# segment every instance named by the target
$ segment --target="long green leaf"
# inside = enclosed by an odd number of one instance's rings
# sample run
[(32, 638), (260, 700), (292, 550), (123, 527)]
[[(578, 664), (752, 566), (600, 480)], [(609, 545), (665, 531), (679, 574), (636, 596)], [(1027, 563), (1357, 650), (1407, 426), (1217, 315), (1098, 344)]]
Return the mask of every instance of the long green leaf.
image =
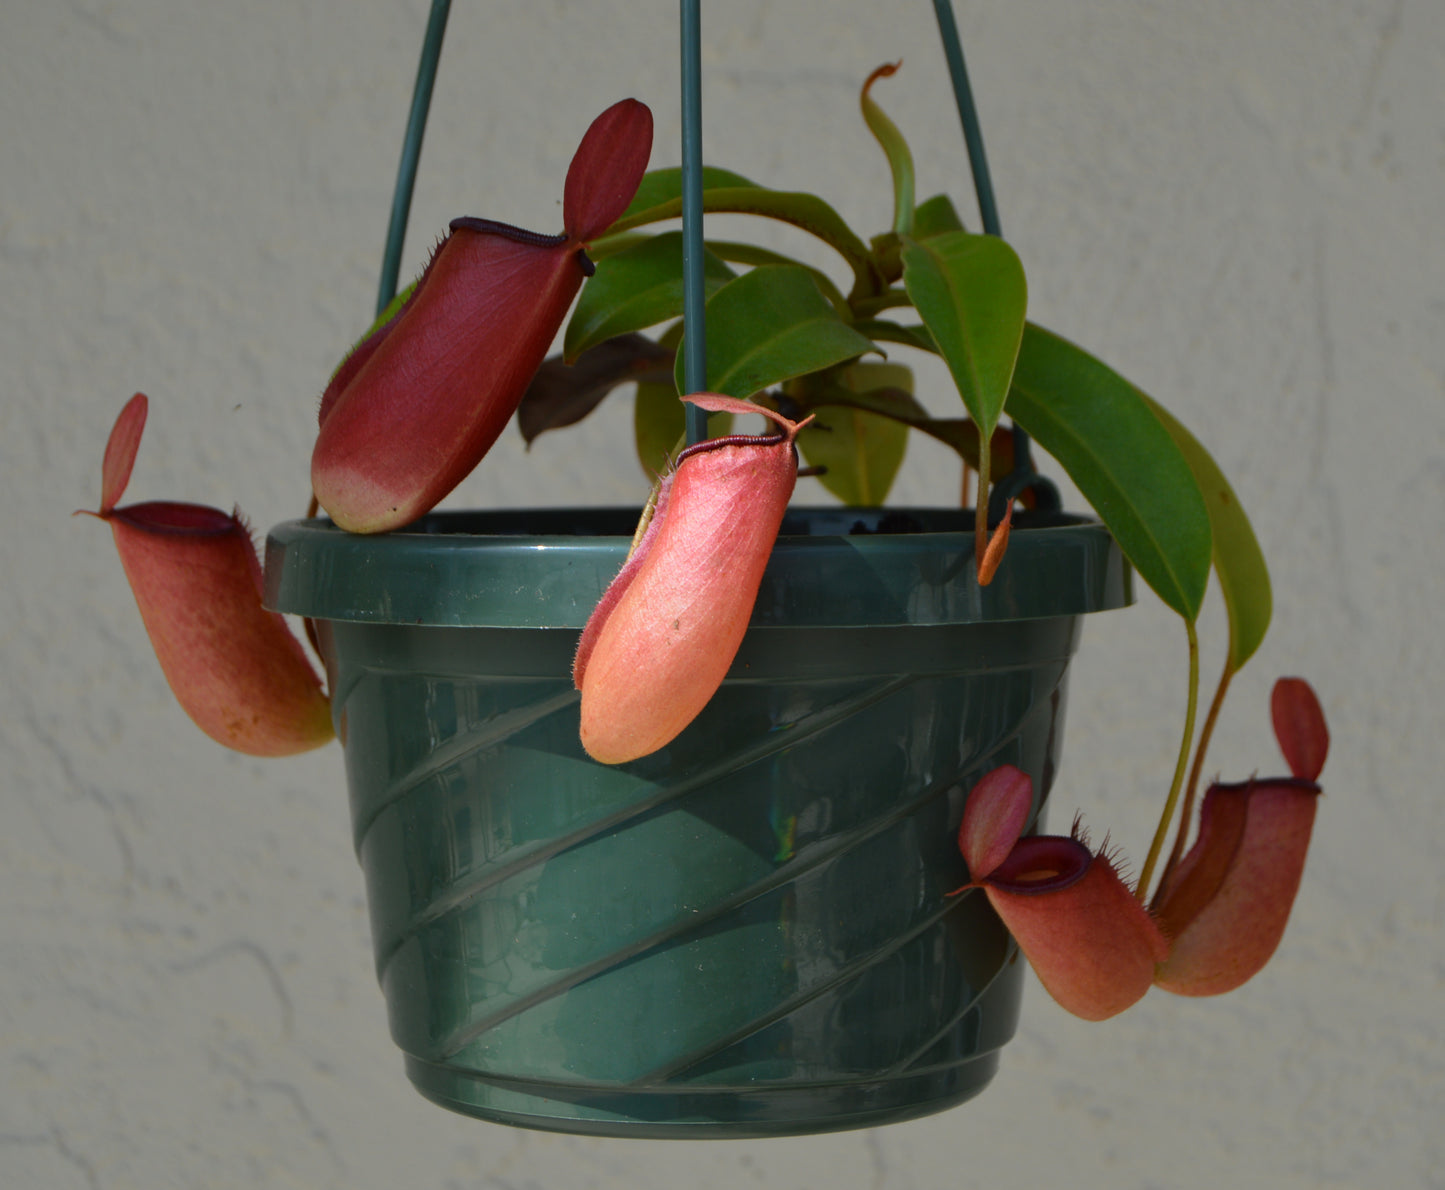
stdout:
[(905, 288), (947, 365), (969, 413), (986, 436), (993, 432), (1006, 400), (1025, 323), (1027, 288), (1022, 264), (1010, 245), (998, 238), (953, 231), (922, 241), (906, 241), (903, 252)]
[[(776, 191), (754, 186), (740, 186), (703, 190), (704, 213), (731, 213), (764, 216), (799, 227), (822, 240), (839, 252), (854, 273), (854, 292), (871, 293), (879, 284), (871, 271), (868, 247), (847, 225), (833, 208), (816, 196), (801, 192)], [(652, 206), (625, 213), (609, 230), (609, 235), (621, 233), (643, 225), (680, 217), (683, 208), (680, 195)]]
[[(785, 386), (784, 393), (805, 413), (824, 406), (840, 405), (860, 408), (913, 426), (929, 419), (929, 413), (913, 394), (912, 370), (898, 364), (861, 361), (855, 364), (801, 376)], [(900, 377), (907, 378), (903, 383), (892, 383)]]
[[(637, 383), (633, 410), (635, 446), (639, 462), (650, 483), (665, 471), (670, 461), (670, 453), (684, 434), (686, 414), (670, 374), (666, 381)], [(674, 352), (681, 340), (683, 327), (679, 320), (659, 335), (658, 346)]]
[[(705, 305), (709, 391), (743, 398), (797, 376), (826, 368), (875, 350), (874, 344), (847, 324), (820, 293), (807, 268), (779, 265), (756, 268), (719, 289)], [(683, 391), (682, 365), (684, 350), (679, 349), (675, 375), (679, 391)]]
[(938, 194), (917, 205), (914, 214), (913, 239), (922, 240), (947, 232), (964, 230), (964, 227), (948, 194)]
[[(854, 407), (836, 406), (821, 411), (816, 422), (800, 431), (796, 442), (801, 455), (810, 465), (827, 468), (819, 478), (824, 487), (846, 505), (875, 506), (883, 504), (903, 460), (907, 448), (908, 426), (902, 422)], [(869, 362), (835, 370), (834, 374), (840, 386), (848, 391), (884, 389), (905, 393), (912, 387), (912, 372), (904, 366)]]
[(859, 318), (870, 318), (887, 309), (900, 308), (912, 308), (912, 300), (903, 288), (889, 288), (872, 296), (854, 301), (850, 305), (855, 316)]
[(633, 406), (634, 438), (638, 461), (650, 481), (665, 472), (670, 460), (670, 452), (683, 436), (685, 428), (684, 409), (671, 382), (664, 384), (638, 384)]
[(852, 312), (843, 294), (825, 273), (784, 254), (744, 242), (707, 240), (706, 249), (725, 262), (753, 266), (776, 264), (784, 264), (807, 268), (822, 293), (843, 317), (852, 318)]
[[(913, 397), (911, 381), (907, 388), (889, 386), (846, 388), (834, 379), (835, 369), (820, 375), (803, 376), (786, 385), (784, 391), (803, 413), (834, 406), (853, 407), (885, 417), (927, 434), (951, 448), (968, 464), (977, 469), (980, 465), (978, 432), (976, 424), (970, 419), (936, 419)], [(1013, 437), (1005, 430), (997, 430), (991, 440), (990, 461), (992, 475), (1007, 475), (1013, 468)], [(870, 362), (869, 367), (892, 367), (901, 365), (875, 365)]]
[[(585, 284), (565, 332), (563, 356), (570, 363), (592, 345), (681, 316), (683, 309), (683, 249), (681, 232), (671, 231), (651, 238), (598, 262), (594, 276)], [(737, 275), (711, 252), (703, 251), (704, 288), (710, 295)]]
[(858, 331), (876, 342), (892, 342), (912, 347), (929, 353), (938, 354), (938, 350), (925, 326), (921, 325), (903, 325), (886, 320), (858, 319), (853, 324)]
[(862, 88), (860, 104), (865, 123), (882, 148), (888, 161), (894, 190), (894, 217), (892, 230), (899, 236), (912, 235), (914, 216), (914, 163), (908, 144), (899, 129), (870, 95), (871, 87), (877, 79), (893, 75), (901, 63), (881, 65), (870, 75)]
[[(684, 409), (671, 376), (665, 381), (637, 383), (634, 404), (634, 435), (638, 460), (649, 482), (654, 482), (672, 463), (672, 452), (683, 438), (685, 426)], [(709, 414), (709, 436), (725, 435), (731, 432), (734, 416), (727, 411)], [(682, 338), (683, 325), (679, 321), (670, 327), (659, 337), (658, 346), (671, 352), (675, 351)]]
[(1141, 576), (1166, 604), (1190, 622), (1196, 619), (1202, 602), (1211, 562), (1210, 516), (1194, 474), (1177, 445), (1134, 386), (1091, 355), (1066, 340), (1031, 324), (1023, 337), (1008, 404), (1010, 415), (1059, 461), (1115, 537)]
[(652, 233), (643, 231), (631, 231), (612, 235), (606, 235), (593, 240), (586, 248), (586, 254), (595, 264), (644, 242), (652, 238)]
[(1217, 463), (1193, 435), (1175, 417), (1146, 394), (1139, 394), (1165, 427), (1189, 464), (1203, 493), (1212, 529), (1212, 559), (1226, 606), (1229, 626), (1229, 670), (1237, 672), (1251, 657), (1265, 638), (1272, 614), (1272, 591), (1266, 562), (1247, 515)]
[[(643, 177), (631, 202), (618, 222), (626, 221), (639, 213), (672, 201), (680, 201), (682, 193), (682, 172), (680, 167), (671, 167), (647, 172)], [(703, 190), (757, 186), (752, 181), (732, 171), (720, 168), (704, 166), (701, 172)], [(614, 225), (607, 234), (615, 234), (619, 229)]]

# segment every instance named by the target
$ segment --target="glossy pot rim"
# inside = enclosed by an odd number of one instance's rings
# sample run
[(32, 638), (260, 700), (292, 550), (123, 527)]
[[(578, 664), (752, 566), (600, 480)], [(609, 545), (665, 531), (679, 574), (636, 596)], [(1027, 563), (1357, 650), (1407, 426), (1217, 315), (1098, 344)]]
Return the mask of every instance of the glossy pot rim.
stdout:
[[(368, 536), (345, 533), (324, 518), (285, 522), (270, 530), (265, 548), (265, 604), (273, 610), (320, 619), (408, 625), (579, 630), (626, 557), (638, 513), (634, 507), (435, 512), (398, 532)], [(751, 624), (772, 627), (947, 625), (1071, 616), (1132, 604), (1132, 574), (1116, 542), (1097, 519), (1065, 513), (1024, 513), (1017, 518), (1004, 562), (991, 585), (980, 589), (974, 577), (971, 510), (939, 508), (858, 509), (791, 507), (762, 581)]]

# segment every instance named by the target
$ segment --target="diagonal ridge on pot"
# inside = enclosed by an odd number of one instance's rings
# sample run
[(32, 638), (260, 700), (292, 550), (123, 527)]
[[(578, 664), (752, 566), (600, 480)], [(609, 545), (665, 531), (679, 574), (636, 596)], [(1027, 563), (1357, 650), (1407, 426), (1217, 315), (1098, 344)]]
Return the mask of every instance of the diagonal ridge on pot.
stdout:
[[(739, 1083), (762, 1077), (785, 1082), (819, 1083), (838, 1078), (840, 1070), (871, 1069), (881, 1078), (909, 1077), (921, 1057), (936, 1053), (951, 1035), (971, 1036), (968, 1017), (977, 1015), (978, 1004), (1003, 970), (1001, 963), (1009, 948), (1008, 934), (979, 909), (976, 903), (959, 902), (941, 907), (905, 929), (889, 929), (890, 937), (870, 951), (860, 951), (838, 966), (820, 969), (813, 982), (804, 984), (761, 1016), (634, 1080), (636, 1086)], [(952, 1016), (940, 1027), (938, 1015), (926, 1013), (902, 1019), (884, 1036), (855, 1034), (847, 1038), (853, 1052), (841, 1054), (837, 1025), (856, 1006), (885, 1000), (920, 1000), (920, 980), (933, 980), (928, 999), (955, 1006)], [(974, 942), (974, 953), (989, 956), (980, 966), (981, 983), (971, 983), (961, 965), (930, 962), (942, 936), (961, 928)], [(953, 1063), (967, 1065), (987, 1055), (981, 1047), (965, 1046), (963, 1053), (953, 1053)], [(819, 894), (828, 896), (837, 874), (820, 882)], [(783, 1051), (793, 1055), (787, 1066), (774, 1060)], [(992, 936), (992, 950), (976, 944)], [(942, 922), (946, 915), (957, 915), (958, 922)]]
[[(360, 854), (372, 880), (405, 888), (407, 895), (385, 919), (373, 917), (374, 941), (382, 968), (411, 938), (423, 954), (481, 899), (497, 905), (528, 897), (590, 849), (605, 849), (619, 836), (641, 841), (632, 845), (667, 857), (669, 840), (658, 838), (658, 822), (675, 808), (711, 821), (726, 815), (752, 784), (768, 782), (783, 748), (790, 750), (790, 767), (811, 767), (810, 756), (833, 754), (838, 736), (850, 730), (855, 716), (881, 701), (897, 707), (893, 717), (902, 720), (933, 701), (931, 689), (908, 691), (913, 682), (882, 678), (833, 683), (826, 703), (780, 712), (780, 720), (797, 713), (796, 722), (773, 734), (773, 747), (727, 752), (736, 764), (720, 766), (711, 754), (682, 769), (671, 784), (657, 786), (621, 769), (596, 769), (578, 755), (567, 760), (542, 750), (533, 735), (467, 758), (452, 779), (455, 787), (468, 788), (485, 779), (490, 793), (484, 805), (451, 802), (444, 779), (418, 787), (379, 816)], [(783, 852), (779, 834), (788, 828), (776, 804), (751, 842), (765, 861), (760, 867), (722, 871), (714, 884), (684, 883), (641, 904), (619, 903), (620, 880), (583, 896), (582, 919), (611, 909), (618, 919), (605, 932), (629, 950), (652, 945), (710, 915), (719, 903), (747, 899), (781, 879), (780, 867), (794, 873), (829, 858), (842, 846), (855, 845), (908, 809), (907, 801), (848, 808), (835, 800), (827, 822), (805, 824), (801, 839), (809, 857)], [(537, 964), (525, 978), (514, 970), (507, 991), (490, 998), (482, 1021), (505, 1012), (513, 997), (525, 1000), (566, 986), (573, 971), (597, 962), (607, 949), (586, 950), (587, 932), (574, 928), (568, 961)], [(903, 781), (896, 754), (887, 754), (873, 770), (888, 787)], [(434, 1052), (448, 1052), (454, 1043), (434, 1038)], [(459, 691), (452, 704), (474, 701), (470, 694)], [(552, 724), (560, 734), (571, 735), (570, 723)], [(685, 852), (676, 860), (685, 870), (692, 861)], [(387, 707), (388, 699), (376, 698), (372, 708)], [(405, 840), (405, 852), (387, 845)]]
[[(758, 765), (785, 748), (794, 748), (878, 700), (892, 696), (916, 679), (906, 675), (874, 678), (756, 739), (738, 741), (721, 760), (697, 765), (666, 783), (651, 784), (614, 768), (612, 778), (592, 775), (586, 766), (573, 770), (581, 787), (567, 798), (567, 815), (538, 832), (527, 824), (527, 806), (503, 834), (505, 845), (483, 831), (465, 849), (449, 843), (441, 854), (466, 857), (465, 865), (429, 864), (426, 881), (408, 880), (411, 897), (408, 915), (373, 920), (373, 935), (379, 975), (406, 936), (491, 889), (604, 832), (616, 830), (666, 804), (723, 780), (743, 767)], [(513, 735), (577, 703), (576, 691), (549, 683), (534, 684), (523, 707), (498, 713), (474, 691), (452, 690), (440, 697), (436, 673), (383, 681), (384, 670), (371, 671), (373, 684), (353, 683), (358, 696), (346, 705), (361, 735), (373, 741), (385, 739), (384, 724), (396, 724), (408, 707), (445, 701), (454, 709), (455, 733), (419, 758), (407, 754), (402, 775), (353, 804), (358, 854), (366, 861), (366, 841), (378, 820), (398, 821), (406, 839), (427, 839), (427, 831), (416, 819), (434, 824), (448, 821), (429, 807), (462, 774), (485, 771), (493, 785), (488, 810), (499, 816), (508, 812), (500, 805), (516, 791), (531, 806), (530, 791), (538, 781), (556, 782), (556, 774), (536, 770), (538, 752)], [(399, 767), (388, 758), (371, 756), (383, 772)], [(417, 700), (414, 682), (427, 690), (427, 700)], [(499, 731), (501, 719), (514, 731)]]
[[(789, 1021), (768, 1036), (787, 1031), (799, 1045), (816, 1045), (822, 1022), (855, 1004), (914, 987), (904, 1031), (879, 1061), (889, 1067), (937, 1032), (939, 1015), (952, 1017), (973, 992), (961, 976), (937, 894), (957, 877), (948, 824), (962, 783), (926, 786), (913, 812), (900, 817), (898, 797), (868, 798), (859, 791), (915, 788), (942, 761), (961, 773), (976, 755), (997, 755), (1013, 718), (1041, 719), (1034, 731), (1048, 739), (1052, 715), (1020, 714), (1020, 705), (1048, 704), (1059, 671), (1049, 663), (1039, 675), (1016, 669), (992, 675), (988, 719), (969, 714), (941, 678), (912, 682), (888, 699), (856, 698), (858, 682), (799, 683), (785, 693), (789, 701), (830, 694), (866, 708), (790, 749), (775, 753), (537, 864), (533, 862), (402, 942), (387, 968), (387, 989), (435, 982), (431, 956), (465, 956), (471, 991), (462, 1016), (408, 1022), (409, 1052), (440, 1058), (484, 1018), (495, 1021), (449, 1059), (484, 1070), (514, 1069), (523, 1060), (536, 1078), (629, 1079), (711, 1048), (787, 1006)], [(709, 1014), (653, 1035), (647, 1052), (618, 1057), (593, 1025), (620, 1012), (664, 1020), (663, 1003), (709, 1004)], [(912, 745), (849, 754), (845, 740), (911, 730)], [(591, 772), (552, 759), (546, 787), (565, 792), (572, 779)], [(758, 693), (741, 683), (723, 694), (721, 711)], [(774, 795), (737, 816), (749, 789), (772, 787)], [(629, 775), (606, 769), (613, 790), (630, 781), (643, 798), (652, 790)], [(1004, 934), (990, 918), (980, 925), (1001, 958)], [(514, 996), (527, 1002), (524, 1011), (495, 1020)], [(714, 1060), (698, 1077), (727, 1078)], [(957, 725), (966, 720), (975, 730), (961, 741)], [(817, 1072), (817, 1058), (797, 1068)], [(780, 863), (789, 879), (776, 883)]]
[[(370, 788), (367, 802), (353, 804), (354, 844), (359, 854), (376, 819), (396, 803), (442, 780), (479, 754), (505, 745), (510, 738), (541, 720), (558, 713), (578, 701), (575, 691), (558, 690), (550, 683), (533, 692), (536, 697), (492, 715), (479, 708), (455, 708), (454, 714), (467, 715), (467, 726), (433, 747), (428, 746), (415, 755), (388, 755), (386, 764), (398, 770), (394, 778)], [(435, 708), (438, 699), (452, 698), (456, 692), (450, 676), (429, 674), (407, 675), (399, 680), (395, 675), (376, 673), (361, 676), (345, 703), (348, 724), (356, 720), (362, 733), (366, 732), (366, 701), (375, 696), (385, 704), (372, 710), (372, 719), (381, 722), (393, 721), (418, 703)]]
[[(876, 854), (880, 837), (914, 832), (922, 820), (933, 822), (947, 815), (951, 788), (935, 788), (904, 805), (842, 827), (790, 857), (778, 853), (755, 880), (732, 887), (722, 881), (710, 892), (699, 880), (689, 880), (684, 888), (690, 903), (654, 900), (655, 921), (637, 921), (635, 904), (615, 905), (611, 891), (589, 890), (614, 918), (613, 949), (586, 948), (584, 931), (570, 921), (564, 925), (571, 946), (559, 971), (547, 968), (539, 985), (513, 989), (517, 998), (495, 997), (500, 1005), (488, 1015), (471, 1020), (453, 1036), (435, 1040), (435, 1052), (453, 1057), (483, 1034), (586, 981), (605, 976), (610, 969), (648, 964), (658, 954), (689, 945), (733, 921), (758, 912), (756, 905), (783, 892), (795, 900), (800, 890), (816, 887), (831, 898), (830, 886), (851, 884), (855, 869), (871, 870), (890, 854)], [(768, 1004), (762, 1016), (734, 1026), (736, 1037), (754, 1031), (892, 953), (955, 906), (946, 902), (929, 910), (910, 904), (904, 915), (888, 916), (872, 926), (872, 947), (854, 944), (844, 961), (832, 963), (817, 979), (800, 987), (786, 1001)], [(694, 817), (714, 817), (707, 812), (737, 799), (735, 787), (712, 790), (690, 802), (686, 811)], [(702, 1059), (724, 1043), (713, 1037), (702, 1052), (670, 1062), (677, 1067)], [(664, 830), (636, 825), (651, 832), (642, 849), (667, 838)], [(604, 847), (621, 832), (613, 829), (589, 837)], [(764, 920), (781, 920), (775, 908), (763, 910)], [(655, 1082), (667, 1076), (655, 1071), (646, 1078)], [(584, 844), (562, 855), (579, 855)], [(543, 873), (538, 888), (547, 886), (548, 874)], [(438, 923), (445, 932), (453, 923)]]
[[(1066, 665), (1079, 637), (1075, 616), (1050, 614), (975, 623), (980, 605), (958, 596), (903, 603), (879, 581), (886, 616), (924, 608), (924, 622), (778, 624), (801, 607), (792, 581), (773, 576), (764, 623), (749, 629), (730, 675), (698, 720), (662, 751), (622, 767), (597, 766), (581, 753), (569, 672), (579, 626), (562, 613), (558, 627), (383, 623), (347, 614), (330, 620), (332, 688), (347, 691), (341, 718), (379, 969), (392, 1031), (420, 1091), (459, 1111), (548, 1127), (670, 1135), (705, 1135), (696, 1114), (730, 1118), (741, 1135), (848, 1126), (918, 1114), (970, 1097), (989, 1081), (1016, 1021), (1024, 965), (1010, 962), (1008, 937), (982, 897), (946, 898), (966, 878), (954, 841), (965, 792), (986, 766), (1012, 762), (1049, 788), (1060, 742)], [(867, 541), (836, 550), (850, 564), (882, 565)], [(577, 564), (581, 582), (604, 586), (614, 562)], [(559, 591), (555, 582), (542, 594), (527, 589), (528, 615)], [(400, 534), (377, 545), (391, 555), (409, 547)]]

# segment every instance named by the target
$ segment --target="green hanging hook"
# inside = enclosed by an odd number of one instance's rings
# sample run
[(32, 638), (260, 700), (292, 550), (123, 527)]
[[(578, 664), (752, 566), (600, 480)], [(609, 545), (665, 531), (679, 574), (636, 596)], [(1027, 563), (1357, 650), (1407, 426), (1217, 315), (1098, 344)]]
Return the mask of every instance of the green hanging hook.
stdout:
[[(982, 225), (986, 234), (1003, 237), (979, 120), (970, 85), (951, 0), (934, 0), (934, 7), (966, 143)], [(1039, 508), (1057, 510), (1063, 506), (1056, 485), (1036, 471), (1032, 462), (1029, 435), (1015, 423), (1012, 427), (1014, 450), (1014, 470), (995, 485), (990, 502), (990, 520), (995, 523), (1001, 520), (1011, 502), (1032, 487)]]
[(376, 310), (379, 317), (396, 295), (400, 264), (422, 142), (450, 6), (450, 0), (433, 0), (414, 89), (414, 93), (400, 160), (381, 272)]
[[(707, 388), (705, 310), (701, 127), (700, 46), (700, 0), (680, 0), (681, 53), (682, 173), (682, 220), (684, 291), (684, 386), (687, 393), (703, 391)], [(707, 413), (689, 404), (685, 408), (686, 441), (689, 446), (707, 438)]]

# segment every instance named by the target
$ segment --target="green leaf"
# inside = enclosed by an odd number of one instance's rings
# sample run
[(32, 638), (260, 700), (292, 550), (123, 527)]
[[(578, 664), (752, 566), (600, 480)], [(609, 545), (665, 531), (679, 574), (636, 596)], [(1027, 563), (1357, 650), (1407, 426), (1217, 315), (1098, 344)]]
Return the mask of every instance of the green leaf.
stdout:
[[(948, 446), (973, 468), (979, 467), (979, 437), (976, 424), (968, 419), (934, 419), (912, 394), (911, 371), (907, 387), (888, 386), (847, 388), (834, 379), (839, 369), (832, 369), (824, 373), (806, 375), (786, 384), (784, 392), (804, 414), (829, 406), (855, 407), (890, 419), (925, 433)], [(1013, 437), (1005, 430), (997, 430), (992, 438), (990, 456), (993, 475), (1006, 475), (1013, 469)], [(887, 369), (904, 367), (896, 364), (874, 364), (870, 362), (852, 365), (852, 370), (858, 370)]]
[[(868, 247), (847, 225), (833, 208), (816, 196), (801, 192), (776, 191), (754, 186), (738, 186), (703, 190), (704, 213), (732, 213), (764, 216), (799, 227), (822, 240), (839, 252), (853, 272), (856, 293), (871, 293), (878, 286), (870, 267)], [(631, 209), (609, 229), (609, 234), (617, 234), (647, 224), (678, 217), (682, 214), (681, 195), (645, 208)]]
[(708, 240), (706, 244), (707, 249), (723, 261), (751, 266), (774, 264), (784, 264), (807, 268), (822, 293), (844, 318), (851, 318), (852, 312), (843, 294), (825, 273), (791, 257), (759, 246), (743, 242)]
[(1143, 579), (1165, 603), (1191, 623), (1198, 615), (1210, 569), (1211, 536), (1208, 510), (1193, 473), (1172, 438), (1132, 384), (1076, 345), (1031, 324), (1024, 333), (1008, 404), (1010, 416), (1059, 461), (1115, 537)]
[(948, 194), (938, 194), (917, 205), (914, 214), (913, 239), (922, 240), (950, 231), (963, 231), (964, 227)]
[[(963, 460), (976, 470), (980, 469), (980, 440), (977, 424), (968, 418), (946, 419), (928, 418), (914, 424), (916, 428), (953, 449)], [(1000, 477), (1012, 470), (1011, 438), (1006, 431), (996, 431), (990, 442), (990, 474)], [(1000, 465), (1001, 457), (1007, 465)]]
[[(679, 166), (651, 171), (644, 174), (633, 199), (619, 219), (619, 223), (629, 220), (637, 214), (673, 201), (680, 202), (682, 193), (682, 172)], [(704, 166), (701, 172), (703, 190), (757, 186), (748, 179), (727, 169)], [(615, 234), (618, 229), (615, 224), (607, 234)]]
[(870, 254), (874, 270), (881, 284), (885, 287), (890, 287), (902, 277), (903, 268), (901, 254), (904, 241), (897, 232), (889, 231), (873, 237), (870, 242)]
[[(683, 248), (681, 232), (674, 231), (658, 235), (598, 262), (594, 276), (585, 284), (565, 332), (563, 356), (569, 363), (590, 347), (617, 336), (641, 330), (680, 316), (683, 310)], [(703, 260), (704, 286), (709, 295), (737, 275), (718, 258), (705, 250)]]
[[(705, 305), (708, 391), (743, 398), (803, 374), (816, 371), (876, 350), (871, 342), (847, 324), (822, 295), (806, 268), (778, 264), (756, 268), (719, 289)], [(679, 391), (683, 388), (682, 368), (685, 351), (678, 349), (675, 376)]]
[(912, 347), (929, 353), (938, 354), (938, 350), (925, 326), (919, 325), (908, 326), (885, 320), (862, 319), (854, 322), (855, 329), (876, 342), (893, 342)]
[[(824, 487), (848, 506), (875, 506), (883, 504), (903, 460), (907, 445), (908, 425), (854, 406), (833, 406), (821, 410), (816, 421), (799, 432), (796, 444), (808, 464), (827, 468), (818, 478)], [(899, 365), (860, 363), (836, 372), (841, 387), (850, 391), (856, 388), (907, 391), (913, 381), (910, 370)]]
[(929, 419), (928, 411), (913, 395), (912, 370), (901, 364), (860, 361), (854, 364), (801, 376), (784, 386), (785, 395), (806, 413), (822, 407), (837, 405), (856, 407), (892, 418), (908, 425), (914, 425)]
[[(670, 466), (672, 452), (683, 437), (685, 426), (684, 408), (678, 396), (676, 387), (670, 375), (665, 381), (638, 383), (634, 405), (634, 434), (638, 459), (650, 483)], [(668, 328), (659, 339), (659, 346), (673, 352), (681, 340), (683, 327), (680, 322)], [(729, 434), (733, 417), (728, 413), (716, 413), (709, 416), (710, 434)]]
[(1272, 614), (1272, 592), (1266, 562), (1247, 515), (1217, 463), (1193, 435), (1176, 418), (1145, 393), (1139, 393), (1181, 450), (1203, 493), (1212, 529), (1212, 558), (1226, 606), (1229, 625), (1229, 667), (1236, 673), (1256, 651), (1266, 635)]
[[(664, 380), (637, 384), (633, 413), (635, 445), (639, 462), (650, 483), (669, 466), (671, 452), (685, 432), (685, 412), (672, 379), (670, 375)], [(677, 321), (658, 338), (659, 346), (674, 352), (682, 339), (683, 325)]]
[(544, 360), (523, 396), (517, 412), (518, 427), (528, 445), (542, 432), (574, 424), (588, 415), (613, 388), (630, 381), (669, 383), (673, 360), (672, 351), (637, 333), (612, 338), (588, 349), (571, 365), (556, 355)]
[(1006, 400), (1025, 321), (1027, 290), (1022, 264), (1010, 246), (998, 238), (951, 231), (922, 242), (908, 241), (903, 250), (905, 288), (948, 366), (969, 413), (985, 435), (992, 433)]
[(895, 308), (912, 308), (913, 304), (907, 292), (901, 288), (889, 288), (869, 297), (855, 300), (849, 304), (855, 317), (870, 318), (885, 310)]
[(910, 149), (899, 129), (870, 95), (871, 86), (881, 77), (888, 77), (895, 73), (901, 63), (881, 65), (870, 75), (862, 88), (860, 103), (864, 121), (884, 151), (890, 168), (894, 193), (894, 215), (892, 231), (901, 237), (912, 234), (914, 222), (914, 165)]
[(652, 233), (641, 231), (632, 231), (596, 238), (586, 247), (586, 254), (595, 264), (626, 250), (651, 239)]
[(650, 481), (664, 473), (668, 466), (671, 452), (685, 432), (685, 411), (671, 382), (664, 384), (646, 383), (637, 385), (633, 414), (635, 446), (640, 465)]

